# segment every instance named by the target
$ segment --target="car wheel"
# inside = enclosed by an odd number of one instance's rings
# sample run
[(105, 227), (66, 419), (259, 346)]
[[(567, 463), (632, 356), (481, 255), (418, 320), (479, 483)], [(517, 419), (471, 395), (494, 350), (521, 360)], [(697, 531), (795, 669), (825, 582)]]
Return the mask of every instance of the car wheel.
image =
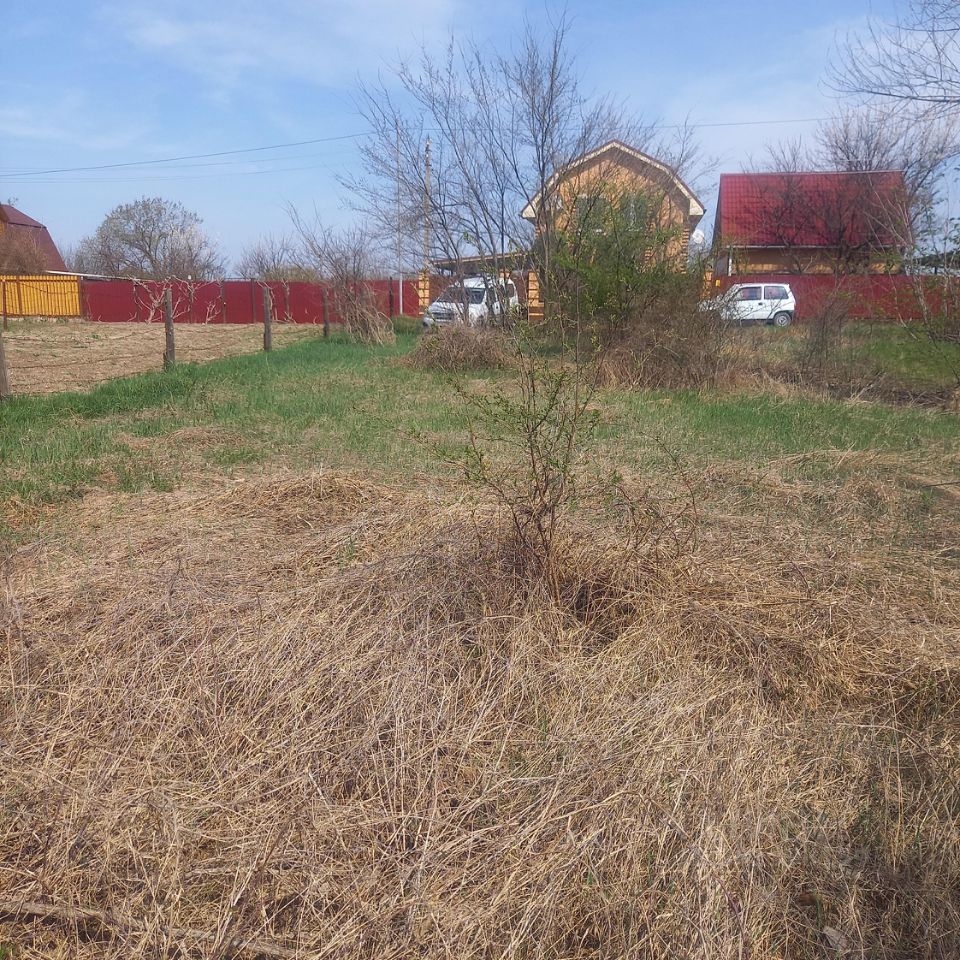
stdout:
[(773, 325), (781, 328), (789, 326), (793, 319), (791, 314), (787, 312), (778, 312), (773, 318)]

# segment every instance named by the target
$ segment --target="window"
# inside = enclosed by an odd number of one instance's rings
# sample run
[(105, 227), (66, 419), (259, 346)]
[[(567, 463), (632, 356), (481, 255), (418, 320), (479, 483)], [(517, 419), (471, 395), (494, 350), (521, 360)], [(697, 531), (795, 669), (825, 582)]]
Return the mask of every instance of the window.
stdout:
[(449, 287), (442, 293), (437, 302), (462, 304), (466, 298), (467, 302), (473, 304), (480, 304), (484, 303), (485, 297), (485, 292), (482, 288), (470, 287), (465, 289), (462, 286), (454, 285)]
[(739, 290), (735, 299), (738, 301), (758, 301), (762, 299), (762, 288), (759, 286), (752, 286), (750, 287), (744, 287)]
[(505, 285), (505, 294), (507, 299), (511, 299), (516, 296), (516, 289), (514, 283), (511, 281), (507, 281)]
[(585, 194), (577, 196), (575, 203), (575, 214), (578, 221), (582, 224), (587, 223), (598, 226), (609, 221), (611, 213), (611, 205), (605, 197), (597, 194)]
[(781, 285), (774, 286), (765, 286), (765, 299), (772, 300), (786, 300), (788, 295), (786, 287)]

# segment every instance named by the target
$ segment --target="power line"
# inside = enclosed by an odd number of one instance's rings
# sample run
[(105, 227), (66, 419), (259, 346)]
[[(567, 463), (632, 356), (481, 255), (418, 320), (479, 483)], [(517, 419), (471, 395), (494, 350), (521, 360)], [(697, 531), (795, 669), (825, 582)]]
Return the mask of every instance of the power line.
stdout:
[(188, 174), (181, 176), (153, 176), (114, 178), (67, 178), (45, 179), (6, 179), (3, 183), (12, 184), (43, 184), (47, 185), (70, 184), (89, 184), (173, 182), (202, 179), (271, 174), (323, 169), (330, 169), (321, 163), (302, 166), (248, 171), (221, 171), (216, 173), (196, 174)]
[(65, 173), (93, 171), (126, 167), (173, 163), (189, 160), (210, 158), (265, 151), (359, 138), (369, 135), (367, 133), (349, 134), (294, 142), (205, 153), (152, 160), (131, 161), (89, 166), (43, 170), (29, 170), (0, 175), (4, 179), (16, 176), (38, 176)]
[[(0, 179), (6, 182), (21, 184), (30, 183), (135, 182), (132, 180), (113, 180), (103, 179), (43, 181), (17, 178), (48, 176), (70, 173), (90, 172), (135, 167), (143, 167), (230, 156), (357, 139), (370, 135), (372, 131), (356, 133), (291, 142), (147, 160), (118, 162), (106, 164), (39, 170), (20, 170), (12, 172), (0, 172)], [(835, 117), (814, 117), (810, 118), (785, 118), (741, 121), (723, 121), (659, 124), (653, 125), (662, 129), (681, 129), (685, 127), (693, 129), (774, 125), (825, 122)], [(258, 162), (281, 162), (299, 158), (293, 157), (267, 157)], [(221, 161), (208, 166), (213, 166), (256, 161)], [(269, 171), (250, 171), (254, 173), (279, 172), (288, 172), (283, 170)], [(206, 166), (206, 164), (196, 164), (192, 166)], [(196, 177), (185, 177), (180, 179), (192, 179)]]
[(824, 122), (839, 118), (833, 117), (816, 117), (812, 118), (778, 119), (743, 121), (727, 121), (681, 124), (662, 124), (664, 128), (676, 129), (687, 127), (696, 129), (703, 128), (770, 125), (783, 124), (796, 124), (803, 123)]

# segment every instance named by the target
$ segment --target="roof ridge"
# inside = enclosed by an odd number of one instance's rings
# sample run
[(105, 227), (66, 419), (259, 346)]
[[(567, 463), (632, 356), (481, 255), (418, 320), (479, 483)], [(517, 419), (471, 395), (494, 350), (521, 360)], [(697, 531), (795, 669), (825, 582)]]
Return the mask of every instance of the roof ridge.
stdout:
[(876, 170), (828, 170), (754, 171), (748, 171), (721, 173), (719, 178), (732, 177), (784, 176), (814, 176), (837, 175), (874, 174), (888, 173), (905, 174), (905, 170), (901, 168), (885, 168)]

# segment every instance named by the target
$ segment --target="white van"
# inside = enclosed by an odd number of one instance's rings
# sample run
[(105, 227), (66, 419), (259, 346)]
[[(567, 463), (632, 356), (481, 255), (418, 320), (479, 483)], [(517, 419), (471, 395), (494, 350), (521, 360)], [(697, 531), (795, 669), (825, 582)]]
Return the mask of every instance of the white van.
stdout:
[(779, 283), (742, 283), (733, 285), (721, 296), (702, 302), (699, 307), (703, 310), (718, 310), (723, 319), (743, 324), (766, 323), (779, 327), (786, 327), (793, 321), (796, 310), (796, 299), (789, 284)]
[(453, 283), (427, 308), (423, 318), (424, 329), (452, 322), (464, 322), (471, 326), (482, 326), (492, 324), (510, 316), (520, 304), (516, 287), (513, 281), (475, 275)]

